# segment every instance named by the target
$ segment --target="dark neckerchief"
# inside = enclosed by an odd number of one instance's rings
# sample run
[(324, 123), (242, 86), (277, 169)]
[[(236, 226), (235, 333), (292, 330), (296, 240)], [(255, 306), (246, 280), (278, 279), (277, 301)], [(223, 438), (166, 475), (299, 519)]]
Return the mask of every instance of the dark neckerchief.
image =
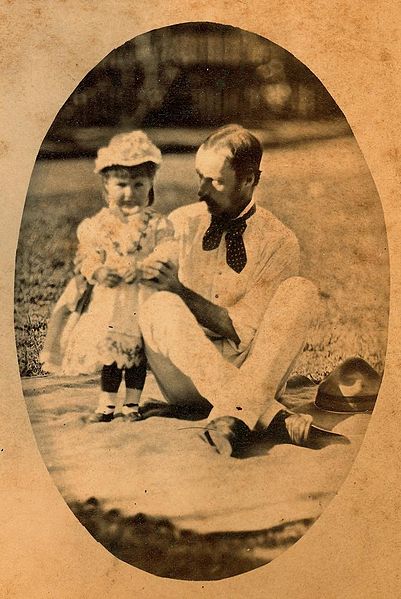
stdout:
[(223, 233), (225, 232), (226, 249), (226, 261), (228, 266), (238, 273), (242, 271), (247, 262), (247, 257), (246, 250), (243, 239), (243, 234), (247, 226), (246, 220), (252, 216), (256, 210), (255, 203), (244, 215), (238, 218), (228, 220), (224, 218), (216, 216), (212, 216), (210, 224), (203, 237), (202, 244), (203, 251), (209, 251), (217, 248), (220, 244)]

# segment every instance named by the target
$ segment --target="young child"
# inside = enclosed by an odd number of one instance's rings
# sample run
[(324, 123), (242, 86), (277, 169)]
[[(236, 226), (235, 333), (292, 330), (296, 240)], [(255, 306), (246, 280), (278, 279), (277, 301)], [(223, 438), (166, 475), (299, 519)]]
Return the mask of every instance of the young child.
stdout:
[(146, 375), (146, 361), (138, 321), (139, 280), (141, 261), (174, 237), (171, 222), (150, 208), (154, 200), (153, 182), (156, 172), (161, 162), (161, 152), (142, 131), (133, 132), (114, 136), (107, 147), (99, 148), (94, 171), (101, 174), (107, 206), (94, 216), (83, 221), (76, 230), (79, 242), (76, 262), (80, 273), (70, 282), (56, 306), (49, 322), (48, 333), (41, 359), (46, 370), (68, 375), (89, 374), (101, 370), (101, 392), (97, 409), (90, 421), (107, 423), (113, 419), (117, 403), (117, 394), (124, 373), (126, 392), (122, 415), (131, 420), (140, 420), (139, 402)]

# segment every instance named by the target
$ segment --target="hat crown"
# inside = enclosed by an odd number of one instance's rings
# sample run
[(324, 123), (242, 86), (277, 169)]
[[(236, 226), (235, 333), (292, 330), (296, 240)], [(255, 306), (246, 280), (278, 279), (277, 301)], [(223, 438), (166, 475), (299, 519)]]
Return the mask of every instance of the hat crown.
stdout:
[(162, 158), (160, 150), (156, 147), (144, 132), (139, 130), (135, 130), (128, 133), (121, 133), (116, 135), (112, 138), (107, 146), (99, 149), (95, 163), (95, 172), (98, 173), (105, 168), (113, 166), (124, 166), (128, 167), (135, 166), (148, 162), (152, 162), (158, 166), (161, 164)]
[(354, 357), (346, 360), (334, 369), (332, 373), (319, 385), (317, 396), (315, 402), (317, 406), (327, 411), (344, 412), (349, 412), (368, 411), (373, 409), (380, 386), (381, 382), (381, 377), (373, 367), (363, 359), (358, 357)]

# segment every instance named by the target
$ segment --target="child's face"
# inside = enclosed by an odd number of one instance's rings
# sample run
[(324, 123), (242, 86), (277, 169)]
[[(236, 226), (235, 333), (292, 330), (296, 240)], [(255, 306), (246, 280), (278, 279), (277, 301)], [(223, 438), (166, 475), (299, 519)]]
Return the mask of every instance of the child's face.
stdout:
[(133, 176), (128, 174), (111, 174), (105, 179), (104, 184), (108, 204), (110, 208), (118, 207), (126, 217), (137, 212), (138, 208), (145, 207), (148, 203), (149, 192), (153, 185), (153, 178), (148, 175), (144, 172), (139, 171), (137, 175)]

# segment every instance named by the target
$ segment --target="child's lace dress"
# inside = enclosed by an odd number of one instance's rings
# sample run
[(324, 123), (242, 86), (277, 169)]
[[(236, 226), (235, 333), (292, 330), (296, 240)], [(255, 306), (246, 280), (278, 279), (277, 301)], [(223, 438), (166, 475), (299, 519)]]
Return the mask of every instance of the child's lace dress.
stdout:
[(94, 216), (85, 220), (79, 225), (77, 233), (79, 244), (78, 254), (82, 256), (81, 272), (89, 283), (95, 284), (87, 311), (83, 313), (68, 332), (68, 337), (64, 342), (64, 353), (61, 372), (68, 375), (89, 374), (100, 370), (102, 366), (116, 362), (119, 368), (137, 366), (143, 359), (143, 346), (138, 321), (140, 286), (136, 280), (132, 283), (122, 282), (111, 288), (99, 284), (92, 278), (95, 271), (103, 265), (116, 271), (122, 278), (129, 269), (136, 269), (137, 265), (154, 251), (173, 239), (173, 227), (168, 219), (149, 208), (142, 209), (128, 217), (122, 217), (108, 208), (104, 208)]

